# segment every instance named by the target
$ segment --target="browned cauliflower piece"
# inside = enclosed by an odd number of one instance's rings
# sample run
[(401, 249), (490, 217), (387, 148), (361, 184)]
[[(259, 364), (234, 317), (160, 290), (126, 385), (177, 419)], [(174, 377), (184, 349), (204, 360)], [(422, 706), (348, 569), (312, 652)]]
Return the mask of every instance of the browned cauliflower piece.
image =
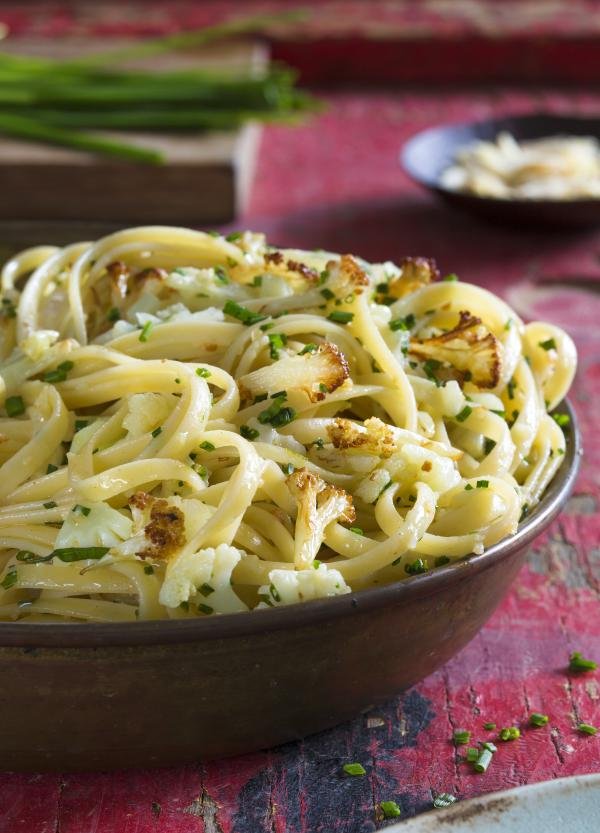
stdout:
[(438, 362), (451, 368), (439, 367), (438, 378), (453, 378), (461, 382), (470, 381), (478, 387), (492, 389), (496, 387), (500, 381), (502, 365), (501, 345), (497, 338), (483, 325), (481, 320), (467, 311), (460, 311), (458, 325), (453, 329), (434, 337), (422, 340), (410, 340), (409, 353), (421, 360)]
[(396, 451), (397, 441), (391, 427), (376, 417), (372, 417), (366, 420), (363, 426), (348, 419), (336, 418), (333, 423), (327, 429), (330, 440), (336, 449), (345, 450), (352, 450), (362, 453), (369, 453), (385, 458), (389, 457)]
[(295, 527), (295, 551), (294, 562), (297, 570), (311, 566), (320, 549), (327, 526), (336, 521), (347, 523), (354, 523), (356, 515), (351, 496), (344, 490), (327, 483), (317, 475), (304, 468), (295, 471), (285, 480), (291, 494), (296, 501), (298, 509)]
[(360, 295), (369, 284), (369, 279), (365, 271), (351, 254), (346, 254), (341, 256), (339, 260), (332, 260), (327, 263), (325, 273), (327, 277), (323, 288), (330, 291), (339, 299), (344, 299), (352, 295)]
[(272, 394), (282, 390), (300, 390), (305, 392), (311, 402), (322, 401), (327, 393), (331, 393), (346, 381), (350, 375), (348, 364), (344, 355), (336, 345), (330, 342), (324, 342), (313, 352), (284, 357), (271, 364), (240, 377), (238, 384), (241, 398), (246, 401), (254, 399), (257, 395), (265, 393)]
[(129, 502), (134, 518), (138, 517), (138, 522), (145, 521), (142, 538), (144, 548), (137, 551), (137, 555), (143, 559), (166, 561), (185, 544), (185, 521), (183, 512), (177, 507), (169, 504), (166, 499), (156, 498), (144, 492), (137, 492), (131, 498)]
[(400, 267), (401, 271), (400, 275), (391, 279), (384, 294), (390, 298), (399, 299), (440, 278), (440, 273), (437, 267), (435, 260), (422, 257), (407, 257), (401, 262)]

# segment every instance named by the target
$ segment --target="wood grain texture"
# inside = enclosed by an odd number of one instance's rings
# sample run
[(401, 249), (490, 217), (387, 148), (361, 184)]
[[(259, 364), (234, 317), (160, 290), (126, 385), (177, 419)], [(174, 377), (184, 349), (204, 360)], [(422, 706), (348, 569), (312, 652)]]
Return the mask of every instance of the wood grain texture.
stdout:
[[(436, 122), (547, 108), (590, 113), (600, 107), (599, 93), (566, 94), (547, 89), (534, 93), (499, 88), (494, 92), (351, 94), (330, 95), (329, 110), (309, 125), (295, 129), (271, 126), (266, 130), (250, 209), (239, 225), (266, 231), (275, 243), (357, 252), (369, 258), (398, 258), (410, 253), (436, 256), (441, 268), (502, 293), (526, 318), (545, 317), (570, 329), (577, 341), (581, 361), (572, 396), (584, 433), (585, 455), (576, 493), (555, 525), (535, 543), (512, 591), (476, 639), (435, 675), (372, 714), (296, 744), (235, 759), (166, 770), (104, 774), (27, 776), (7, 773), (0, 776), (0, 833), (362, 833), (386, 827), (375, 810), (381, 800), (397, 800), (405, 817), (430, 808), (434, 793), (447, 790), (462, 798), (530, 782), (600, 770), (600, 737), (584, 737), (574, 729), (579, 718), (600, 725), (600, 673), (572, 676), (565, 671), (569, 652), (574, 649), (600, 660), (600, 440), (597, 429), (600, 402), (600, 233), (544, 234), (494, 228), (450, 212), (408, 181), (396, 163), (399, 146), (411, 133)], [(482, 729), (485, 721), (523, 726), (521, 740), (502, 744), (487, 774), (475, 775), (460, 761), (450, 740), (454, 728), (468, 728), (481, 740), (491, 735)], [(536, 730), (524, 727), (529, 712), (536, 710), (550, 714), (550, 726)], [(368, 774), (361, 779), (341, 775), (343, 763), (360, 760)], [(39, 703), (51, 718), (52, 702)]]

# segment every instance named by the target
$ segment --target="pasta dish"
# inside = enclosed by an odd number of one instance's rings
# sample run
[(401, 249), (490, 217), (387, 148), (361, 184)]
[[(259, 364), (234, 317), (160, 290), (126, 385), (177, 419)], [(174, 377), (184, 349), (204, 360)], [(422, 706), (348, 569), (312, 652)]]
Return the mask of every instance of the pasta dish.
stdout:
[(549, 414), (567, 393), (577, 364), (573, 341), (560, 329), (543, 321), (525, 324), (501, 299), (452, 275), (441, 278), (434, 262), (420, 257), (373, 265), (351, 255), (279, 249), (266, 244), (263, 235), (246, 232), (223, 236), (180, 228), (144, 227), (120, 231), (95, 242), (29, 248), (5, 264), (1, 275), (0, 452), (0, 619), (34, 622), (65, 621), (125, 622), (150, 619), (196, 617), (271, 607), (341, 594), (409, 578), (483, 550), (512, 533), (536, 504), (560, 465), (565, 448), (564, 416)]
[(600, 143), (592, 137), (558, 136), (529, 141), (519, 142), (509, 133), (503, 132), (498, 135), (495, 141), (478, 141), (457, 152), (455, 163), (441, 174), (441, 185), (452, 190), (469, 192), (479, 196), (504, 199), (565, 200), (600, 198)]

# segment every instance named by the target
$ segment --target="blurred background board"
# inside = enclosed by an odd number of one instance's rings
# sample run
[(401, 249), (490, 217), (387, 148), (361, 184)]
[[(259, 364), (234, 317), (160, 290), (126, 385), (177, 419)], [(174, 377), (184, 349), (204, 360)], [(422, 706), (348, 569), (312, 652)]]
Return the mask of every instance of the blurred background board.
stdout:
[[(253, 173), (260, 128), (255, 124), (248, 124), (237, 130), (179, 134), (105, 131), (90, 131), (163, 152), (167, 162), (162, 165), (136, 164), (83, 152), (4, 137), (0, 138), (0, 221), (52, 221), (53, 226), (67, 220), (94, 224), (93, 232), (128, 223), (166, 223), (194, 225), (229, 221), (244, 207)], [(201, 50), (177, 53), (134, 63), (137, 68), (181, 69), (190, 67), (223, 68), (260, 71), (268, 61), (266, 48), (248, 41), (203, 46)], [(21, 39), (3, 42), (1, 49), (6, 52), (61, 58), (69, 58), (107, 48), (106, 39)], [(111, 41), (111, 46), (127, 45), (127, 41)], [(22, 234), (27, 234), (27, 227), (19, 223)]]

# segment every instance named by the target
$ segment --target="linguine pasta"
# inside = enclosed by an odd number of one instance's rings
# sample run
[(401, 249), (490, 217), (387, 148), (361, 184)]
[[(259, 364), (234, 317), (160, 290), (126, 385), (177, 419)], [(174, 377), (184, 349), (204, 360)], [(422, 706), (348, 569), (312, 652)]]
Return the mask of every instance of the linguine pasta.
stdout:
[(193, 617), (283, 605), (397, 581), (481, 551), (514, 532), (561, 465), (566, 443), (560, 424), (548, 414), (565, 396), (575, 371), (576, 355), (572, 340), (559, 328), (539, 321), (525, 325), (501, 299), (452, 275), (440, 280), (433, 261), (410, 257), (400, 264), (370, 264), (349, 255), (274, 249), (250, 231), (225, 237), (180, 228), (146, 227), (121, 231), (93, 243), (28, 249), (7, 263), (2, 271), (0, 465), (0, 619), (30, 621), (109, 621)]

